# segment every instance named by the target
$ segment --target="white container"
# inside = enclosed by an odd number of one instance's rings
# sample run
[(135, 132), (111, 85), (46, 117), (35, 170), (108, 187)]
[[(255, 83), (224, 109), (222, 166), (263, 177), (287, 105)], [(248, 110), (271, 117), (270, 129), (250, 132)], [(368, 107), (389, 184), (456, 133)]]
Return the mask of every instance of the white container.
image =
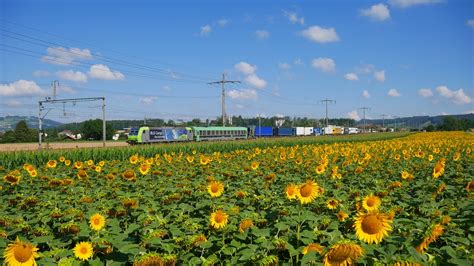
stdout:
[(304, 127), (304, 135), (306, 136), (313, 135), (313, 132), (314, 128), (312, 127)]
[(297, 136), (301, 136), (305, 135), (305, 128), (303, 127), (296, 127), (296, 134)]

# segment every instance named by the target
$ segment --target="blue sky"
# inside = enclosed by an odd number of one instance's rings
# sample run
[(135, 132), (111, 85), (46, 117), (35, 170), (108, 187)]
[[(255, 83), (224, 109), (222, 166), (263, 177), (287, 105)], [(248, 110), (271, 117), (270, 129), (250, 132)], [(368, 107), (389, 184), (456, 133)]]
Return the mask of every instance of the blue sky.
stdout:
[[(223, 72), (229, 80), (241, 80), (242, 84), (227, 84), (227, 115), (253, 116), (260, 114), (267, 116), (282, 115), (322, 118), (325, 106), (317, 101), (326, 98), (337, 100), (330, 108), (330, 117), (361, 118), (360, 106), (370, 107), (367, 117), (428, 115), (474, 113), (474, 2), (465, 0), (311, 1), (48, 1), (0, 0), (0, 115), (37, 115), (37, 101), (52, 93), (50, 82), (60, 80), (59, 98), (106, 96), (108, 119), (138, 119), (159, 117), (169, 119), (214, 118), (220, 115), (220, 86), (206, 84), (220, 79)], [(52, 106), (47, 118), (65, 122), (100, 117), (99, 103), (84, 103)]]

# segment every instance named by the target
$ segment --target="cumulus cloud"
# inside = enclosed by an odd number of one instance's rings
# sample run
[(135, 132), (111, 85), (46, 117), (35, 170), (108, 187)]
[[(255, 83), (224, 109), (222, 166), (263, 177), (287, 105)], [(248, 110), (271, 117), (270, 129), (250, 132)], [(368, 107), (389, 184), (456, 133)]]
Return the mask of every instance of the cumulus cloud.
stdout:
[(0, 95), (3, 96), (27, 96), (44, 95), (46, 92), (39, 87), (34, 81), (20, 80), (19, 80), (12, 83), (6, 84), (0, 84)]
[(385, 4), (379, 4), (373, 5), (369, 8), (365, 9), (362, 9), (360, 12), (361, 15), (368, 17), (373, 20), (378, 21), (382, 21), (386, 20), (390, 18), (390, 12), (388, 8)]
[(374, 74), (374, 78), (378, 81), (382, 82), (385, 81), (385, 71), (383, 70), (381, 71), (375, 71)]
[(393, 97), (399, 97), (402, 95), (395, 89), (390, 89), (387, 94), (388, 96)]
[(97, 79), (108, 80), (122, 80), (125, 78), (124, 76), (121, 72), (117, 71), (112, 71), (108, 66), (101, 64), (96, 64), (91, 66), (89, 71), (88, 72), (89, 77)]
[(430, 90), (432, 89), (426, 88), (422, 88), (418, 90), (418, 94), (423, 97), (425, 98), (432, 97), (433, 95), (432, 91)]
[(150, 105), (155, 103), (158, 98), (153, 96), (146, 96), (148, 97), (143, 97), (139, 98), (139, 102), (145, 105)]
[(279, 61), (278, 66), (281, 70), (289, 70), (291, 67), (291, 65), (285, 62), (280, 62)]
[(406, 8), (418, 5), (425, 5), (432, 4), (441, 3), (445, 0), (389, 0), (389, 4), (395, 7), (402, 8)]
[(466, 23), (468, 26), (474, 29), (474, 19), (469, 19)]
[(321, 58), (321, 57), (312, 60), (312, 66), (317, 69), (323, 72), (328, 73), (335, 72), (336, 66), (336, 65), (333, 59), (329, 58)]
[(201, 27), (200, 30), (200, 35), (204, 37), (205, 36), (209, 36), (212, 30), (212, 27), (211, 26), (207, 24), (207, 25)]
[(454, 103), (460, 105), (472, 103), (473, 101), (471, 97), (465, 93), (463, 89), (460, 89), (456, 91), (452, 90), (445, 86), (440, 86), (436, 88), (436, 90), (439, 94), (441, 96), (445, 98), (449, 99)]
[(246, 62), (245, 62), (242, 61), (234, 65), (234, 67), (237, 71), (242, 73), (246, 75), (254, 74), (257, 69), (257, 67)]
[(76, 61), (85, 60), (89, 60), (94, 59), (89, 49), (72, 48), (58, 47), (47, 47), (47, 55), (42, 57), (42, 61), (52, 64), (61, 65), (73, 65)]
[(251, 74), (245, 78), (245, 82), (252, 86), (256, 88), (261, 89), (267, 86), (267, 82), (259, 77), (255, 74)]
[(56, 74), (60, 79), (73, 81), (76, 82), (87, 82), (87, 75), (79, 71), (75, 72), (73, 70), (69, 70), (67, 71), (60, 71), (56, 72)]
[(218, 25), (221, 27), (223, 27), (228, 26), (226, 25), (230, 22), (229, 21), (228, 19), (221, 19), (218, 21)]
[(357, 110), (353, 110), (353, 111), (347, 113), (347, 116), (352, 119), (356, 120), (360, 120), (360, 116), (358, 115)]
[(363, 97), (368, 98), (372, 97), (371, 96), (369, 92), (367, 91), (369, 90), (364, 90), (362, 94), (363, 96)]
[(38, 70), (33, 72), (33, 76), (38, 77), (46, 77), (50, 75), (51, 74), (47, 71), (43, 70)]
[(354, 73), (347, 73), (344, 77), (346, 80), (355, 81), (359, 80), (358, 76)]
[(228, 96), (233, 99), (240, 100), (253, 100), (257, 99), (257, 93), (255, 90), (251, 89), (246, 89), (242, 90), (231, 90), (227, 92), (227, 96)]
[(290, 12), (283, 10), (284, 16), (287, 17), (292, 24), (299, 24), (304, 25), (305, 19), (304, 21), (304, 17), (298, 17), (297, 13), (295, 12)]
[(256, 38), (259, 40), (264, 40), (269, 38), (270, 34), (268, 31), (264, 30), (257, 30), (255, 33)]
[(317, 26), (312, 26), (301, 32), (302, 36), (314, 42), (320, 43), (324, 43), (335, 42), (339, 41), (339, 37), (335, 29), (333, 28), (324, 28)]
[(375, 66), (371, 64), (365, 64), (356, 67), (356, 72), (360, 74), (369, 74), (375, 71)]

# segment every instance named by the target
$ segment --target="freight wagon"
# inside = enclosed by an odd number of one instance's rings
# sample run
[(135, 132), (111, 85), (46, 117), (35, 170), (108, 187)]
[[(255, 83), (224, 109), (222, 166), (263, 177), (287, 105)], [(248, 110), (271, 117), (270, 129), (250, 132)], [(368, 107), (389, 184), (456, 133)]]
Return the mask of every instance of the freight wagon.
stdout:
[(273, 135), (273, 129), (272, 127), (264, 126), (256, 126), (254, 130), (254, 136), (257, 137), (272, 137)]
[(273, 130), (273, 135), (276, 136), (294, 136), (295, 134), (295, 129), (293, 128), (287, 128), (279, 127), (275, 127)]

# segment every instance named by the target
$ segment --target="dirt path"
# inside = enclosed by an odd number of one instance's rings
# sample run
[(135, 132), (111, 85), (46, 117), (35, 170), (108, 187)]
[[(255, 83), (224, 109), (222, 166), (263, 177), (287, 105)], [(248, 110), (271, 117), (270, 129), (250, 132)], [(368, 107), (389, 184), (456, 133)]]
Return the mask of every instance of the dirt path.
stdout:
[[(68, 149), (85, 148), (102, 147), (102, 142), (54, 142), (56, 143), (43, 144), (43, 148), (56, 149)], [(10, 144), (0, 144), (0, 152), (5, 151), (17, 151), (38, 150), (38, 143), (12, 143)], [(128, 146), (128, 144), (124, 141), (106, 141), (106, 147), (115, 147)]]

